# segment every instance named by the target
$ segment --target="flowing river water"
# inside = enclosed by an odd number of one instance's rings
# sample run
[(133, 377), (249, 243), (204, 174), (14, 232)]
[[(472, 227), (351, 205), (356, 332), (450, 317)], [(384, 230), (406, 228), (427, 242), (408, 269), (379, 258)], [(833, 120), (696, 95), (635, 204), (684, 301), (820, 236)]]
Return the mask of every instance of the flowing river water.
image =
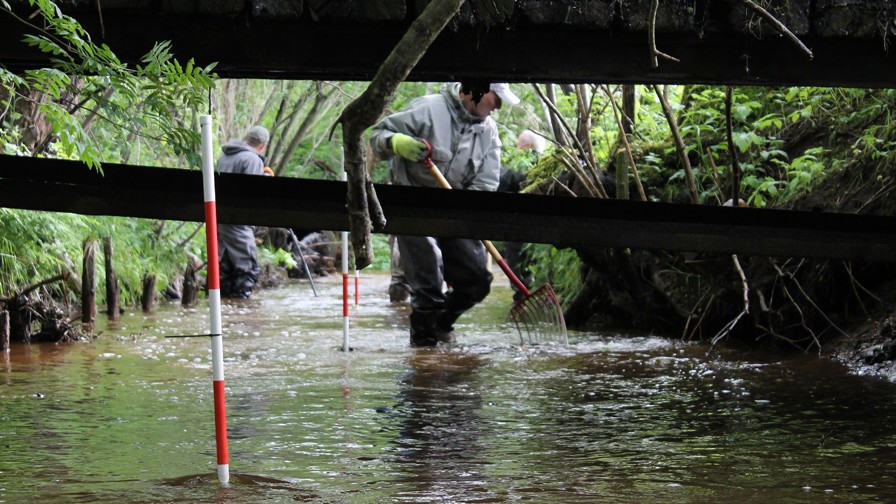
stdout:
[(99, 321), (95, 343), (17, 345), (0, 360), (0, 503), (177, 503), (198, 502), (237, 503), (526, 502), (565, 503), (713, 503), (896, 502), (896, 384), (854, 375), (835, 362), (819, 357), (709, 348), (653, 336), (571, 332), (569, 346), (521, 347), (516, 331), (506, 321), (512, 291), (498, 279), (489, 298), (458, 321), (464, 336), (451, 349), (411, 349), (405, 327), (407, 306), (388, 303), (386, 274), (361, 274), (359, 304), (351, 306), (351, 352), (343, 353), (342, 277), (317, 279), (317, 298), (306, 281), (256, 293), (251, 301), (223, 306), (225, 368), (231, 483), (225, 487), (217, 482), (210, 341), (207, 337), (169, 338), (165, 336), (208, 333), (208, 306), (203, 299), (194, 310), (163, 304), (153, 313), (128, 312), (117, 322)]

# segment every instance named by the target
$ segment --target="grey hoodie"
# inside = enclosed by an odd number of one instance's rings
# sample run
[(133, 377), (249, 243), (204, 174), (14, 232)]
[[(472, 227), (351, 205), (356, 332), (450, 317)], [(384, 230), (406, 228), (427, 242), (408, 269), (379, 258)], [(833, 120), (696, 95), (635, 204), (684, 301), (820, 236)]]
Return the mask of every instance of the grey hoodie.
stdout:
[(217, 162), (217, 171), (221, 173), (232, 173), (258, 175), (263, 175), (264, 159), (255, 149), (239, 140), (232, 140), (221, 147), (224, 154)]
[(439, 94), (426, 95), (413, 100), (406, 109), (384, 118), (371, 129), (370, 141), (376, 155), (383, 159), (392, 159), (392, 180), (395, 184), (416, 186), (439, 187), (438, 183), (423, 163), (409, 161), (393, 153), (391, 149), (391, 137), (396, 133), (402, 133), (428, 141), (433, 147), (432, 159), (453, 188), (492, 191), (496, 190), (499, 182), (501, 145), (495, 121), (489, 117), (484, 119), (468, 112), (459, 97), (460, 83), (444, 85)]

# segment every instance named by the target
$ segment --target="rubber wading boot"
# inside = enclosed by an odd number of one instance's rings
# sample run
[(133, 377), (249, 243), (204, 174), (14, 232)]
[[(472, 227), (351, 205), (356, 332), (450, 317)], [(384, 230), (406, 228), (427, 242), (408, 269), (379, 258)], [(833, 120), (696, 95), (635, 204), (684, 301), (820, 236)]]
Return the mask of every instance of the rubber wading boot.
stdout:
[(450, 331), (446, 331), (436, 328), (435, 331), (435, 337), (438, 342), (446, 344), (453, 344), (457, 342), (458, 336), (463, 336), (452, 330)]
[(435, 324), (440, 311), (432, 310), (422, 310), (414, 309), (409, 317), (410, 327), (410, 340), (411, 346), (418, 347), (429, 347), (436, 346), (439, 340), (436, 331)]
[(388, 293), (390, 298), (390, 302), (395, 303), (404, 302), (408, 300), (411, 293), (409, 288), (404, 284), (396, 283), (392, 283), (388, 289)]
[(445, 343), (455, 343), (457, 339), (460, 335), (454, 331), (454, 322), (459, 318), (462, 313), (448, 310), (440, 312), (436, 320), (435, 327), (436, 340)]

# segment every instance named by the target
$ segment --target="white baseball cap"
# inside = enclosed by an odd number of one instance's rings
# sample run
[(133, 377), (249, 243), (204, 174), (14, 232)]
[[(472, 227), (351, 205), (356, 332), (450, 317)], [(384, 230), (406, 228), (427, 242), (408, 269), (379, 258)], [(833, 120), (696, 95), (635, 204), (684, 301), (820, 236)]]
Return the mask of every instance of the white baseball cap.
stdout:
[(508, 83), (490, 83), (490, 90), (495, 92), (501, 99), (502, 101), (507, 103), (512, 106), (517, 105), (520, 101), (519, 97), (511, 90)]

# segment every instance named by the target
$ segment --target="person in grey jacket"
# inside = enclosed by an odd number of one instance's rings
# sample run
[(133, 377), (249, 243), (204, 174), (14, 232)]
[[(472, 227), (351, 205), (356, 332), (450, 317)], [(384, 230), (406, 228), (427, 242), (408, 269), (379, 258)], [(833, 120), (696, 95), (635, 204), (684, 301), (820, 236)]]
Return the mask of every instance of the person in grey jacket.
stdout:
[[(423, 162), (431, 149), (431, 158), (454, 189), (494, 191), (498, 188), (501, 165), (501, 145), (496, 124), (489, 114), (506, 103), (514, 105), (520, 101), (506, 83), (494, 83), (478, 80), (466, 80), (461, 83), (446, 84), (439, 93), (420, 97), (412, 101), (406, 109), (386, 117), (372, 127), (370, 141), (374, 152), (380, 159), (391, 159), (392, 184), (425, 187), (441, 187)], [(418, 236), (398, 236), (397, 241), (406, 279), (411, 291), (410, 339), (413, 346), (432, 346), (453, 340), (454, 322), (465, 312), (488, 296), (493, 277), (487, 266), (487, 254), (480, 240)]]
[[(248, 299), (256, 283), (260, 269), (257, 259), (257, 248), (253, 225), (229, 225), (219, 224), (218, 229), (218, 247), (221, 297), (225, 298)], [(242, 140), (231, 140), (222, 147), (223, 155), (217, 162), (217, 172), (222, 173), (231, 173), (257, 175), (265, 175), (265, 160), (263, 154), (270, 137), (268, 130), (260, 126), (252, 126)]]

